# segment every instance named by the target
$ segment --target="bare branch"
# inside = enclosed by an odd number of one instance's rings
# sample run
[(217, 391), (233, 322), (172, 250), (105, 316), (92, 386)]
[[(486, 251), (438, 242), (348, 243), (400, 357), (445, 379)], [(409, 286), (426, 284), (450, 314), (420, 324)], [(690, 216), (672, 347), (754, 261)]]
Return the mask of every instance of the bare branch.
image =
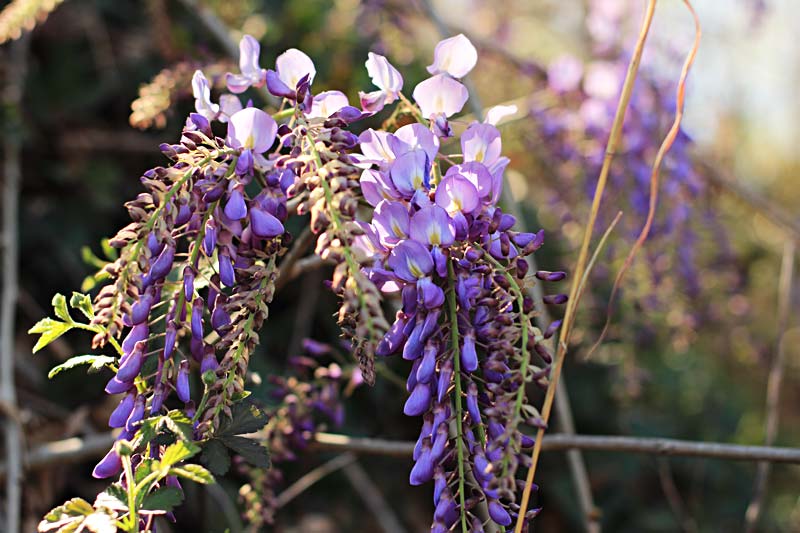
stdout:
[[(784, 335), (788, 326), (793, 282), (793, 274), (795, 254), (795, 241), (787, 239), (784, 246), (778, 289), (777, 332), (773, 359), (769, 374), (767, 386), (765, 436), (765, 445), (769, 446), (773, 444), (777, 435), (780, 412), (780, 391), (783, 378), (785, 356)], [(762, 461), (758, 466), (754, 487), (754, 493), (745, 515), (746, 523), (745, 530), (749, 533), (755, 531), (766, 496), (767, 486), (770, 470), (770, 464)]]
[[(766, 461), (774, 463), (789, 463), (800, 464), (800, 448), (756, 446), (659, 438), (552, 434), (544, 436), (542, 451), (550, 452), (576, 449), (622, 453), (633, 453), (745, 461)], [(72, 438), (48, 443), (35, 448), (26, 455), (25, 469), (39, 469), (57, 464), (61, 465), (103, 455), (114, 442), (114, 433), (110, 432), (82, 438)], [(313, 447), (317, 450), (350, 451), (357, 454), (376, 455), (407, 458), (413, 452), (414, 442), (366, 438), (328, 433), (316, 433)], [(8, 468), (5, 463), (0, 463), (0, 478), (7, 474)]]
[[(552, 434), (545, 435), (542, 445), (542, 451), (562, 451), (574, 449), (623, 453), (632, 453), (721, 459), (741, 461), (765, 461), (783, 463), (800, 463), (800, 449), (795, 448), (741, 445), (660, 438)], [(317, 449), (338, 450), (348, 450), (356, 453), (402, 457), (410, 457), (414, 446), (414, 442), (407, 442), (351, 437), (345, 435), (325, 433), (318, 433), (315, 438)]]

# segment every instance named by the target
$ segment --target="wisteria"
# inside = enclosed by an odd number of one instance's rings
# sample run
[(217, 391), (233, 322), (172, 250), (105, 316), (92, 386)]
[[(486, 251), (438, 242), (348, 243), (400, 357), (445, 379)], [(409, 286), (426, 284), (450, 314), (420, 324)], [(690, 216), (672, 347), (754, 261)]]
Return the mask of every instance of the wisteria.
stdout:
[[(170, 453), (158, 440), (159, 428), (187, 439), (186, 449), (199, 445), (208, 466), (222, 474), (220, 450), (227, 447), (258, 467), (261, 455), (242, 448), (232, 433), (246, 397), (249, 361), (268, 315), (284, 253), (293, 241), (284, 226), (290, 215), (309, 216), (308, 227), (316, 237), (315, 253), (335, 266), (327, 284), (340, 299), (338, 323), (359, 368), (348, 371), (352, 381), (375, 383), (375, 358), (399, 353), (410, 365), (404, 414), (423, 419), (408, 481), (413, 485), (434, 482), (432, 531), (447, 531), (460, 521), (462, 530), (482, 531), (486, 519), (507, 527), (518, 513), (516, 473), (532, 440), (530, 430), (543, 423), (526, 397), (526, 383), (545, 385), (551, 355), (542, 343), (558, 329), (558, 321), (542, 333), (531, 322), (538, 310), (524, 289), (535, 281), (548, 283), (564, 279), (564, 272), (529, 272), (526, 258), (544, 244), (543, 233), (520, 232), (499, 204), (507, 164), (496, 122), (507, 109), (490, 109), (484, 122), (451, 123), (470, 97), (461, 81), (477, 63), (477, 49), (461, 34), (438, 43), (428, 77), (413, 88), (411, 101), (403, 93), (404, 78), (386, 57), (370, 52), (365, 66), (377, 90), (360, 93), (360, 108), (352, 106), (342, 91), (311, 92), (316, 70), (311, 58), (295, 48), (278, 55), (274, 70), (260, 67), (260, 44), (247, 34), (240, 43), (240, 72), (226, 74), (228, 91), (213, 99), (211, 84), (200, 69), (192, 77), (195, 111), (187, 119), (179, 143), (160, 146), (170, 165), (146, 171), (141, 179), (146, 191), (126, 205), (133, 221), (108, 242), (119, 253), (96, 278), (110, 281), (100, 289), (89, 312), (94, 348), (114, 347), (120, 358), (109, 365), (115, 372), (104, 390), (121, 398), (108, 423), (120, 429), (116, 444), (93, 470), (96, 478), (120, 478), (129, 495), (137, 468)], [(290, 404), (274, 415), (265, 444), (279, 461), (303, 450), (315, 429), (311, 413), (320, 411), (336, 422), (342, 418), (336, 386), (343, 372), (335, 365), (314, 372), (322, 385), (270, 377)], [(349, 128), (394, 103), (393, 117), (408, 115), (416, 121), (397, 128), (365, 130), (358, 136)], [(262, 473), (256, 467), (257, 488), (245, 492), (245, 500), (261, 494), (257, 521), (271, 521), (270, 483), (280, 480), (277, 471)], [(271, 114), (236, 96), (250, 90), (266, 91), (282, 100), (280, 108)], [(127, 531), (150, 530), (152, 519), (134, 507), (138, 494), (128, 499)], [(382, 301), (396, 297), (401, 305), (391, 326), (384, 316)], [(563, 304), (567, 296), (555, 294), (544, 297), (546, 304)], [(176, 419), (191, 429), (175, 430)]]
[[(545, 172), (553, 177), (549, 202), (553, 212), (567, 221), (578, 218), (574, 205), (586, 205), (586, 199), (592, 196), (603, 160), (606, 141), (609, 135), (631, 48), (625, 25), (629, 12), (626, 1), (594, 1), (587, 4), (586, 31), (589, 38), (590, 58), (585, 60), (570, 54), (557, 55), (545, 68), (546, 84), (530, 114), (538, 134), (530, 145), (544, 165)], [(648, 262), (649, 282), (654, 287), (678, 285), (680, 294), (691, 299), (697, 298), (703, 290), (699, 271), (709, 258), (699, 257), (698, 244), (701, 238), (711, 238), (716, 242), (717, 252), (710, 260), (717, 268), (728, 268), (732, 261), (727, 237), (713, 211), (702, 203), (709, 193), (706, 181), (693, 160), (693, 140), (682, 130), (666, 158), (657, 216), (649, 234), (654, 242), (664, 241), (664, 245), (647, 250), (643, 255)], [(631, 242), (637, 238), (648, 213), (651, 194), (651, 165), (658, 146), (669, 126), (675, 106), (674, 82), (650, 63), (644, 65), (634, 89), (626, 117), (619, 156), (611, 168), (610, 179), (615, 190), (624, 191), (627, 202), (621, 232)], [(703, 317), (703, 308), (697, 308), (686, 319), (686, 325), (693, 328)], [(642, 304), (651, 309), (658, 308), (657, 290)], [(615, 212), (606, 211), (598, 227), (607, 227)], [(682, 245), (674, 247), (667, 245), (677, 239)], [(610, 248), (610, 254), (626, 251)]]
[[(531, 326), (534, 304), (523, 292), (528, 273), (527, 256), (543, 245), (543, 234), (514, 231), (515, 220), (498, 207), (507, 160), (502, 154), (500, 133), (492, 123), (472, 122), (460, 136), (460, 153), (440, 153), (441, 146), (453, 136), (447, 119), (461, 110), (467, 99), (467, 89), (455, 78), (465, 76), (475, 65), (476, 51), (463, 34), (440, 43), (429, 71), (433, 76), (419, 83), (413, 92), (422, 120), (429, 119), (432, 130), (419, 123), (405, 125), (391, 133), (368, 129), (359, 138), (363, 164), (369, 164), (360, 178), (365, 198), (375, 209), (370, 224), (362, 224), (364, 234), (357, 244), (372, 261), (366, 270), (383, 292), (399, 292), (402, 304), (390, 329), (376, 350), (380, 356), (399, 354), (412, 363), (407, 383), (408, 396), (403, 413), (423, 419), (409, 479), (412, 486), (434, 481), (434, 516), (432, 531), (447, 531), (460, 520), (463, 530), (482, 531), (483, 525), (474, 507), (483, 503), (492, 522), (507, 527), (517, 512), (515, 475), (523, 449), (533, 443), (521, 430), (523, 426), (535, 427), (539, 422), (536, 409), (525, 401), (525, 382), (544, 383), (551, 357), (540, 341), (552, 335), (557, 325), (543, 333)], [(535, 272), (537, 279), (552, 281), (563, 279), (562, 272)], [(564, 303), (564, 295), (546, 296), (546, 302)]]
[[(0, 434), (0, 531), (163, 533), (169, 531), (403, 531), (515, 533), (530, 531), (800, 530), (790, 464), (800, 464), (800, 448), (792, 448), (790, 369), (795, 338), (796, 260), (800, 223), (793, 215), (796, 123), (790, 78), (781, 70), (792, 57), (789, 3), (752, 0), (730, 2), (587, 0), (580, 2), (452, 2), (381, 0), (270, 3), (251, 0), (107, 2), (8, 0), (0, 9), (0, 94), (4, 125), (0, 187)], [(715, 468), (694, 468), (710, 458)]]

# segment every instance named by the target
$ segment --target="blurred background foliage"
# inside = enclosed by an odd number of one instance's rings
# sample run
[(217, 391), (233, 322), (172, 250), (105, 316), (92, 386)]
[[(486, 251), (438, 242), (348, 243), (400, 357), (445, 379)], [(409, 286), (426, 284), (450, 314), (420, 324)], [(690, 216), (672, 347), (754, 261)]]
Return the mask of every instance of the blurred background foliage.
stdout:
[[(598, 268), (580, 314), (565, 372), (578, 433), (654, 436), (748, 444), (763, 442), (766, 379), (776, 342), (777, 279), (785, 231), (707, 177), (709, 173), (726, 175), (794, 214), (800, 195), (796, 181), (799, 107), (796, 92), (800, 54), (794, 42), (800, 15), (792, 0), (697, 3), (706, 34), (690, 83), (685, 130), (692, 139), (690, 161), (706, 184), (694, 197), (662, 195), (660, 214), (681, 204), (697, 238), (692, 245), (670, 231), (653, 236), (626, 280), (606, 343), (587, 360), (587, 353), (603, 325), (611, 282), (645, 216), (630, 205), (625, 190), (612, 188), (605, 199), (610, 215), (622, 209), (624, 218)], [(289, 46), (302, 49), (314, 59), (318, 72), (315, 90), (342, 89), (357, 103), (357, 92), (371, 86), (363, 65), (368, 50), (385, 54), (404, 73), (406, 93), (421, 79), (440, 35), (424, 3), (395, 0), (276, 1), (240, 0), (72, 0), (59, 7), (33, 33), (21, 129), (3, 133), (25, 138), (20, 224), (21, 266), (17, 379), (28, 447), (65, 437), (100, 432), (115, 401), (102, 392), (104, 376), (69, 373), (48, 382), (46, 370), (70, 356), (84, 352), (89, 339), (76, 334), (55, 343), (43, 354), (29, 357), (32, 340), (24, 332), (47, 312), (52, 293), (77, 291), (91, 268), (83, 259), (128, 220), (122, 203), (138, 194), (142, 171), (162, 163), (157, 144), (177, 140), (184, 116), (192, 109), (190, 75), (196, 67), (219, 75), (231, 67), (230, 47), (208, 25), (209, 17), (229, 30), (229, 43), (247, 32), (261, 41), (263, 67)], [(552, 114), (538, 112), (544, 107), (568, 108), (570, 102), (547, 97), (547, 65), (567, 52), (589, 63), (595, 53), (586, 23), (593, 1), (441, 0), (432, 5), (452, 33), (466, 32), (478, 46), (481, 61), (470, 77), (485, 107), (516, 99), (522, 109), (522, 117), (502, 127), (511, 185), (532, 229), (544, 228), (549, 238), (537, 258), (543, 268), (570, 270), (590, 203), (590, 177), (565, 179), (563, 167), (589, 168), (578, 155), (562, 161), (542, 131)], [(712, 460), (674, 459), (597, 452), (584, 454), (605, 531), (738, 531), (751, 494), (756, 465)], [(269, 403), (267, 376), (284, 372), (287, 355), (296, 355), (305, 336), (329, 342), (336, 340), (333, 295), (306, 289), (318, 285), (324, 273), (312, 271), (277, 294), (252, 370), (256, 398)], [(378, 526), (340, 474), (331, 474), (278, 514), (275, 531), (378, 531)], [(401, 415), (404, 396), (383, 379), (373, 389), (359, 388), (346, 402), (345, 434), (409, 440), (416, 438), (417, 422)], [(644, 67), (672, 91), (694, 28), (678, 1), (660, 2)], [(92, 496), (102, 485), (89, 477), (92, 461), (30, 473), (25, 484), (26, 532), (55, 504), (75, 495)], [(578, 531), (582, 528), (575, 491), (563, 453), (546, 453), (540, 475), (538, 531)], [(408, 460), (366, 457), (361, 462), (409, 530), (422, 531), (429, 522), (429, 487), (407, 487)], [(800, 531), (799, 466), (773, 468), (762, 531)], [(782, 340), (787, 351), (779, 446), (800, 442), (800, 327), (794, 315)], [(179, 517), (180, 531), (224, 531), (221, 497), (238, 504), (235, 475), (214, 494), (192, 487)], [(698, 291), (687, 291), (677, 250), (693, 245)], [(330, 457), (311, 452), (285, 468), (290, 481)], [(640, 2), (628, 2), (620, 29), (622, 37), (638, 25)], [(665, 478), (672, 477), (686, 513), (680, 517), (665, 492)], [(651, 142), (654, 151), (671, 120), (673, 108), (656, 106), (664, 116)], [(403, 375), (407, 363), (398, 359), (390, 363)], [(666, 170), (661, 187), (669, 188), (673, 173)], [(669, 252), (661, 263), (648, 260)]]

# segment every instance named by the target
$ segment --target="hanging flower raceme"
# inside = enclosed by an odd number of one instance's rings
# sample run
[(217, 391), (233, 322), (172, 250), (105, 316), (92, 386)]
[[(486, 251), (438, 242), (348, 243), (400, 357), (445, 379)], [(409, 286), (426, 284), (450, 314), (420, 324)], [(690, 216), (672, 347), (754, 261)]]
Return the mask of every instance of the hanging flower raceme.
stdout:
[[(291, 210), (309, 217), (309, 233), (316, 236), (315, 254), (335, 265), (328, 285), (340, 298), (338, 322), (359, 367), (321, 366), (307, 357), (292, 360), (308, 371), (304, 380), (272, 378), (282, 400), (264, 434), (275, 460), (288, 460), (306, 446), (319, 426), (319, 414), (338, 424), (342, 419), (341, 389), (375, 381), (374, 357), (397, 354), (410, 363), (404, 414), (423, 418), (409, 478), (412, 485), (434, 482), (433, 531), (448, 531), (460, 521), (462, 530), (482, 531), (481, 515), (502, 526), (509, 525), (518, 510), (516, 472), (533, 440), (527, 436), (540, 422), (537, 410), (526, 401), (526, 383), (543, 384), (552, 358), (541, 342), (555, 333), (557, 322), (541, 333), (530, 321), (537, 311), (524, 289), (535, 281), (554, 282), (565, 277), (561, 272), (529, 272), (525, 258), (543, 245), (543, 233), (518, 232), (515, 219), (498, 206), (508, 159), (502, 155), (502, 140), (494, 122), (511, 110), (503, 106), (490, 110), (485, 123), (472, 122), (460, 136), (458, 154), (445, 147), (453, 133), (447, 119), (461, 111), (469, 96), (459, 80), (475, 66), (478, 52), (461, 34), (438, 44), (429, 77), (413, 89), (414, 105), (402, 94), (403, 78), (385, 57), (370, 53), (365, 66), (378, 91), (360, 94), (360, 109), (352, 106), (342, 91), (310, 92), (317, 71), (310, 57), (293, 48), (278, 56), (274, 70), (260, 68), (258, 41), (246, 35), (240, 43), (240, 71), (226, 77), (229, 92), (214, 100), (208, 80), (198, 70), (192, 80), (196, 112), (189, 115), (179, 143), (160, 147), (171, 163), (146, 172), (141, 179), (146, 191), (127, 204), (132, 221), (110, 241), (119, 256), (102, 270), (109, 283), (100, 289), (93, 306), (80, 307), (91, 320), (95, 348), (113, 346), (120, 355), (108, 365), (115, 371), (105, 390), (121, 398), (108, 423), (121, 430), (119, 441), (94, 470), (95, 477), (114, 477), (124, 470), (117, 491), (128, 491), (127, 504), (142, 500), (131, 493), (153, 472), (164, 473), (148, 490), (176, 483), (178, 474), (154, 461), (174, 459), (157, 434), (163, 425), (171, 439), (181, 439), (181, 461), (203, 448), (204, 462), (228, 468), (226, 446), (261, 469), (267, 464), (260, 445), (246, 446), (230, 427), (245, 404), (248, 365), (273, 297), (281, 258), (292, 239), (284, 227)], [(254, 525), (272, 520), (273, 485), (281, 480), (279, 471), (249, 470), (253, 481), (242, 493)], [(390, 131), (368, 129), (356, 137), (349, 126), (397, 101), (419, 121)], [(281, 99), (281, 108), (271, 115), (236, 96), (252, 88), (263, 88)], [(122, 508), (131, 532), (149, 528), (148, 511)], [(380, 305), (386, 293), (396, 294), (402, 304), (390, 326)], [(258, 432), (267, 419), (250, 411), (244, 433)], [(544, 303), (563, 304), (566, 295), (546, 295)], [(320, 356), (328, 348), (309, 342), (307, 350)]]
[(250, 525), (257, 529), (265, 524), (272, 524), (277, 510), (276, 490), (285, 482), (280, 465), (297, 459), (312, 443), (315, 433), (341, 427), (345, 418), (343, 400), (364, 382), (359, 367), (355, 365), (342, 366), (330, 361), (332, 352), (341, 357), (335, 347), (306, 338), (303, 344), (307, 355), (290, 357), (288, 361), (290, 371), (288, 377), (270, 376), (269, 380), (271, 387), (270, 395), (275, 402), (275, 406), (267, 410), (269, 421), (258, 436), (267, 443), (271, 453), (272, 467), (267, 471), (242, 464), (238, 468), (250, 481), (240, 489), (239, 494), (245, 505), (245, 515)]
[[(460, 137), (461, 154), (440, 154), (440, 147), (450, 128), (441, 128), (442, 120), (460, 111), (467, 99), (466, 88), (453, 78), (463, 76), (475, 65), (474, 48), (465, 37), (460, 36), (441, 42), (429, 71), (435, 76), (419, 84), (413, 94), (424, 122), (403, 126), (393, 133), (369, 130), (360, 135), (361, 164), (369, 164), (360, 177), (365, 199), (375, 207), (371, 223), (361, 225), (363, 235), (356, 244), (361, 254), (371, 259), (368, 275), (382, 291), (399, 293), (403, 304), (377, 351), (380, 356), (398, 354), (411, 363), (404, 414), (422, 417), (422, 428), (413, 454), (414, 464), (409, 476), (412, 485), (434, 481), (434, 514), (432, 531), (447, 531), (460, 521), (464, 530), (483, 530), (475, 506), (483, 506), (496, 525), (509, 526), (518, 507), (516, 471), (524, 455), (521, 451), (534, 443), (521, 429), (541, 423), (536, 409), (525, 401), (525, 382), (543, 383), (551, 357), (540, 341), (552, 335), (557, 325), (542, 333), (532, 326), (533, 303), (522, 290), (530, 280), (526, 258), (543, 244), (543, 235), (514, 231), (515, 219), (498, 207), (507, 160), (501, 153), (500, 133), (493, 125), (473, 122)], [(558, 281), (564, 273), (536, 272), (538, 279)], [(564, 295), (548, 296), (547, 301), (564, 302)]]

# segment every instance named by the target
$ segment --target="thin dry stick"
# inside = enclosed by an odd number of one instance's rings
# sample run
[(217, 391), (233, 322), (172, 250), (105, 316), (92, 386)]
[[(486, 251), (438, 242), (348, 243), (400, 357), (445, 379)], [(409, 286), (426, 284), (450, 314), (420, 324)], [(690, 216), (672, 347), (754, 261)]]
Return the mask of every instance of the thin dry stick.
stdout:
[[(777, 330), (773, 359), (768, 378), (766, 403), (765, 446), (771, 446), (774, 442), (777, 435), (780, 415), (780, 393), (783, 377), (785, 358), (785, 351), (784, 335), (788, 326), (793, 286), (793, 276), (795, 253), (795, 242), (788, 238), (784, 244), (778, 291)], [(766, 496), (770, 467), (770, 463), (762, 462), (758, 464), (754, 488), (754, 494), (745, 514), (746, 522), (745, 530), (749, 533), (755, 531)]]
[[(15, 317), (18, 294), (18, 268), (19, 254), (18, 231), (18, 215), (21, 175), (21, 138), (10, 131), (21, 130), (18, 118), (15, 130), (9, 130), (4, 137), (4, 145), (3, 228), (3, 270), (2, 299), (0, 303), (0, 398), (5, 416), (4, 427), (5, 431), (6, 463), (8, 470), (6, 481), (6, 498), (5, 531), (15, 533), (20, 530), (20, 509), (22, 493), (21, 487), (23, 455), (22, 441), (23, 437), (21, 423), (18, 416), (14, 377), (15, 357)], [(20, 112), (27, 69), (26, 59), (31, 35), (26, 34), (10, 46), (6, 85), (3, 95), (5, 108), (15, 113)]]
[(699, 20), (689, 0), (683, 0), (693, 17), (695, 26), (695, 37), (693, 45), (686, 58), (682, 69), (677, 89), (675, 118), (672, 125), (657, 153), (653, 165), (650, 180), (650, 194), (648, 214), (644, 225), (637, 239), (616, 276), (608, 302), (605, 325), (599, 337), (587, 354), (587, 359), (602, 342), (610, 326), (612, 310), (616, 295), (623, 279), (633, 262), (638, 252), (644, 244), (649, 234), (655, 215), (658, 201), (659, 179), (660, 168), (664, 158), (679, 134), (683, 113), (686, 81), (699, 47), (702, 32)]
[(325, 477), (353, 462), (357, 460), (356, 454), (350, 452), (346, 452), (334, 458), (305, 474), (277, 496), (276, 501), (277, 508), (282, 508), (299, 495)]
[(698, 529), (695, 522), (688, 513), (682, 498), (674, 482), (670, 467), (669, 462), (666, 458), (658, 458), (657, 460), (659, 479), (667, 501), (685, 533), (696, 533)]
[[(631, 95), (641, 57), (655, 9), (656, 0), (649, 0), (640, 32), (628, 69), (617, 108), (605, 154), (603, 164), (595, 191), (589, 218), (585, 231), (575, 270), (559, 339), (558, 349), (550, 374), (550, 380), (541, 413), (545, 425), (549, 419), (558, 382), (566, 352), (577, 302), (578, 290), (589, 255), (589, 247), (603, 193), (607, 180), (610, 168), (620, 137), (625, 114)], [(544, 426), (537, 431), (537, 437), (531, 457), (532, 461), (528, 471), (520, 505), (520, 509), (514, 533), (522, 533), (536, 469), (544, 435)]]
[[(763, 461), (800, 464), (800, 448), (740, 445), (710, 442), (701, 442), (661, 438), (551, 434), (544, 437), (542, 451), (560, 451), (576, 449), (620, 453), (633, 453), (720, 459), (742, 461)], [(75, 437), (43, 444), (33, 449), (26, 455), (25, 467), (30, 471), (102, 456), (115, 441), (115, 432), (109, 432), (81, 438)], [(316, 433), (313, 447), (318, 450), (351, 451), (356, 453), (408, 458), (413, 450), (414, 442), (355, 437), (340, 434)], [(5, 477), (8, 471), (6, 463), (0, 463), (0, 478)]]
[[(544, 437), (541, 451), (561, 451), (575, 449), (621, 453), (632, 453), (721, 459), (743, 461), (765, 461), (784, 463), (800, 463), (800, 449), (794, 448), (740, 445), (709, 442), (700, 442), (663, 438), (550, 434)], [(346, 450), (361, 454), (372, 454), (407, 458), (413, 451), (414, 443), (410, 442), (354, 437), (339, 434), (317, 433), (315, 437), (315, 448), (320, 449), (341, 451)]]
[(369, 509), (385, 533), (405, 533), (406, 531), (390, 506), (389, 506), (380, 490), (373, 482), (359, 462), (355, 461), (343, 467), (343, 472), (350, 483)]

